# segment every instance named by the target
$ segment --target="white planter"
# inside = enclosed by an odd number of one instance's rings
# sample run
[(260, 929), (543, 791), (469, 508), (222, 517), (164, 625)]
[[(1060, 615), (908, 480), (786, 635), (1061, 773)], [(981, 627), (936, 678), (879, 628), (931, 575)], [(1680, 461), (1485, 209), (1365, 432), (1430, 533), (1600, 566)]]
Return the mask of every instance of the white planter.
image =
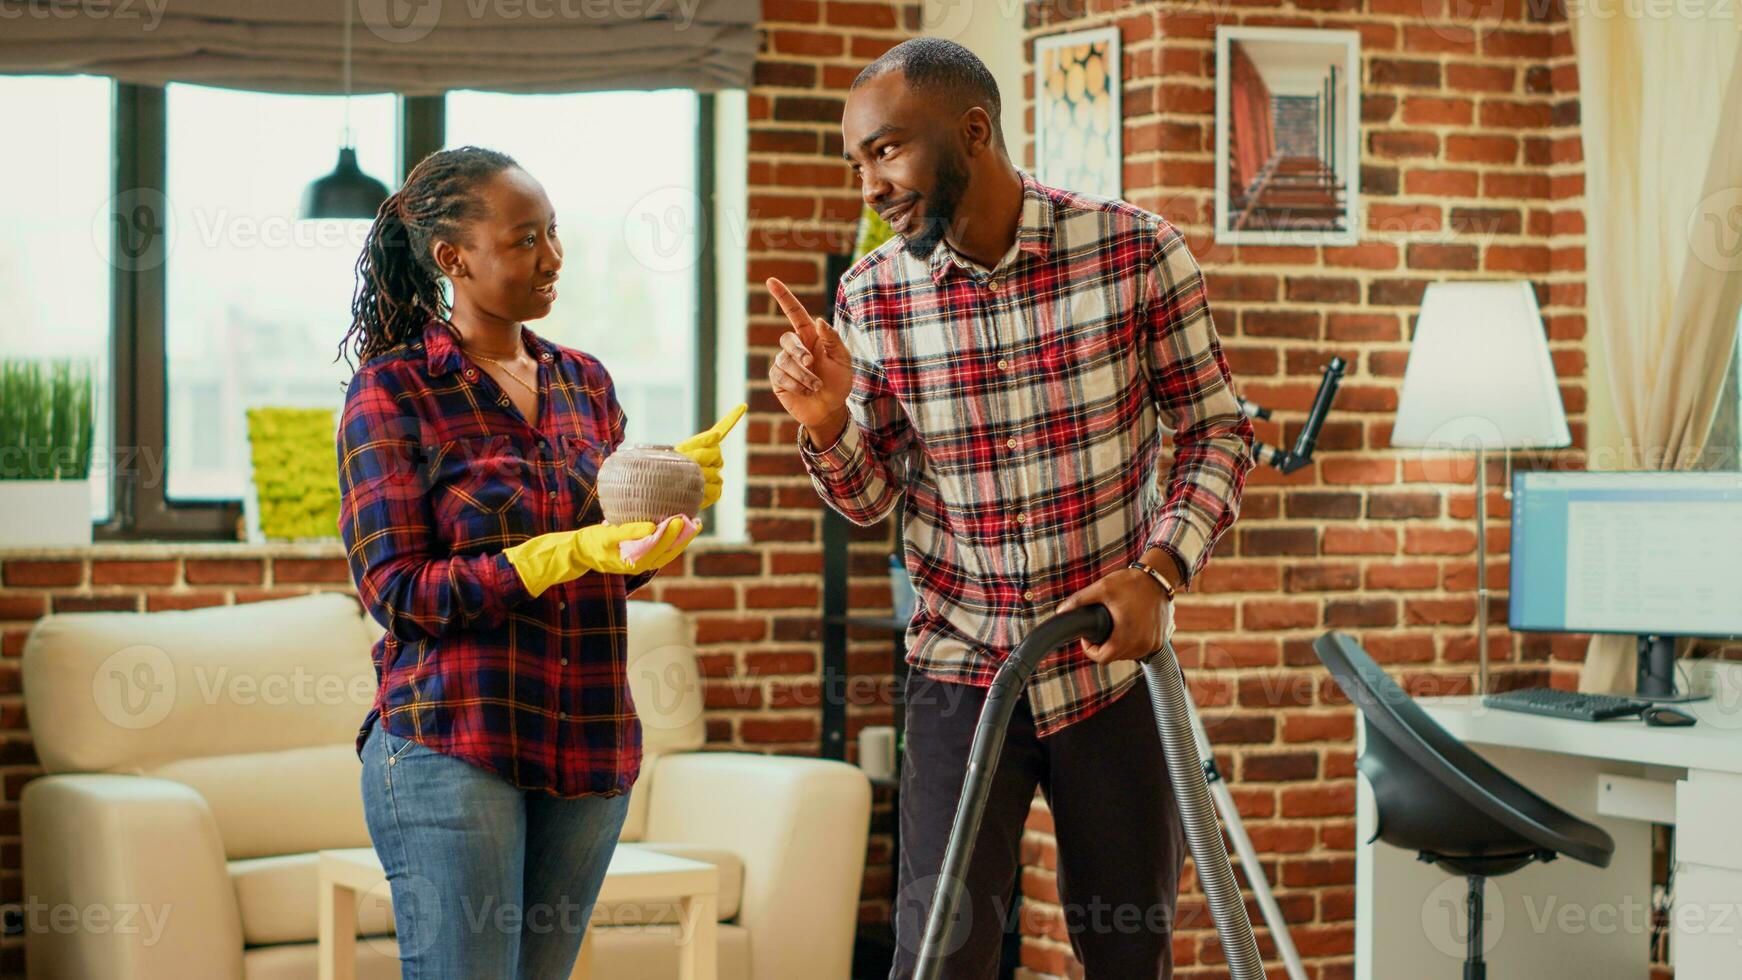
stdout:
[(92, 544), (91, 490), (88, 480), (0, 480), (0, 548), (44, 546), (88, 545)]

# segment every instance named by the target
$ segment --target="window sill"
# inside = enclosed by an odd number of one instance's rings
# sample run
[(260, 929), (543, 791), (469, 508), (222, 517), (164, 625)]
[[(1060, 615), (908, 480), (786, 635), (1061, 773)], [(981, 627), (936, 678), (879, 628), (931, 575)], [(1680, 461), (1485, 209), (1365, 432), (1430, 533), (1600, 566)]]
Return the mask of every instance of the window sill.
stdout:
[(0, 561), (8, 559), (106, 559), (137, 560), (179, 558), (241, 559), (246, 558), (344, 558), (346, 553), (339, 539), (317, 541), (252, 543), (236, 541), (101, 541), (86, 545), (0, 547)]

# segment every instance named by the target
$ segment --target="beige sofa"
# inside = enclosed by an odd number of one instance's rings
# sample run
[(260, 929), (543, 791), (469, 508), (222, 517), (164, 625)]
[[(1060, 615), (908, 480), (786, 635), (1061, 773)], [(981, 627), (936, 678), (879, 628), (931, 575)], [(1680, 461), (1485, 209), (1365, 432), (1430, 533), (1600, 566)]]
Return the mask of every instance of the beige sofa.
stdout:
[[(316, 977), (317, 850), (370, 845), (362, 811), (353, 734), (375, 691), (369, 649), (381, 630), (348, 595), (325, 594), (231, 607), (147, 614), (90, 613), (49, 616), (33, 630), (24, 652), (23, 675), (30, 727), (46, 775), (27, 783), (22, 800), (28, 969), (30, 978), (130, 978), (136, 980), (237, 977), (260, 980)], [(708, 860), (720, 868), (720, 980), (845, 980), (848, 976), (870, 809), (869, 785), (857, 768), (819, 760), (704, 752), (703, 701), (688, 618), (669, 604), (630, 602), (630, 675), (645, 734), (645, 760), (622, 835), (623, 843)], [(595, 977), (643, 979), (677, 976), (674, 929), (649, 928), (646, 909), (597, 909)], [(386, 888), (364, 898), (359, 916), (358, 977), (398, 977)]]

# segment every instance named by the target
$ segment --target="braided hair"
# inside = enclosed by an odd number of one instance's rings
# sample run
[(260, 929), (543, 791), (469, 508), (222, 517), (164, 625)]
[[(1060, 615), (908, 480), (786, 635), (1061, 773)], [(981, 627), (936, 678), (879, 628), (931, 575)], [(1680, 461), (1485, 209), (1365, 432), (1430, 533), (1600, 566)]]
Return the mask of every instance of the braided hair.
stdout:
[(485, 211), (476, 191), (485, 180), (519, 164), (504, 153), (471, 145), (429, 153), (414, 167), (399, 190), (387, 198), (379, 208), (356, 265), (357, 284), (352, 303), (352, 325), (339, 343), (339, 353), (349, 364), (354, 353), (358, 366), (394, 347), (418, 339), (431, 317), (446, 317), (452, 311), (430, 250), (433, 240), (464, 241), (467, 227)]

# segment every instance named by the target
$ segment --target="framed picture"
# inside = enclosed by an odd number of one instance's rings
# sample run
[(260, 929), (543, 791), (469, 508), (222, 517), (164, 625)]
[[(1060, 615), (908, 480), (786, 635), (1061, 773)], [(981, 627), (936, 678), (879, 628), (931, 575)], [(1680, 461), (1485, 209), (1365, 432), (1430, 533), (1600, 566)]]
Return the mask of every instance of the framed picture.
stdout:
[(1221, 27), (1217, 34), (1216, 142), (1216, 239), (1228, 243), (1351, 245), (1358, 240), (1360, 169), (1360, 43), (1357, 31), (1279, 28)]
[(1114, 27), (1039, 38), (1035, 43), (1036, 84), (1035, 111), (1035, 177), (1046, 185), (1112, 199), (1122, 197), (1122, 163), (1119, 31)]

